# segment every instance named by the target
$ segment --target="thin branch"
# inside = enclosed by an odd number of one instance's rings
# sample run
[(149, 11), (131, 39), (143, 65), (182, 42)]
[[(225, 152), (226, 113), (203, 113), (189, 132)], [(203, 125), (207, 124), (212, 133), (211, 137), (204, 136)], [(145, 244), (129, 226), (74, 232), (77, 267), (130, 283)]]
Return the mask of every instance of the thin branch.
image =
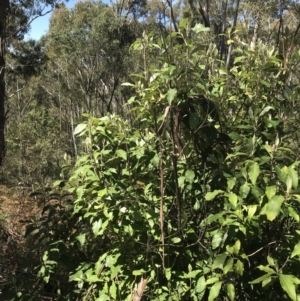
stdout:
[(277, 241), (272, 241), (274, 242), (271, 242), (267, 245), (263, 247), (260, 248), (254, 252), (248, 255), (245, 256), (250, 257), (256, 254), (266, 248), (273, 244), (277, 243)]

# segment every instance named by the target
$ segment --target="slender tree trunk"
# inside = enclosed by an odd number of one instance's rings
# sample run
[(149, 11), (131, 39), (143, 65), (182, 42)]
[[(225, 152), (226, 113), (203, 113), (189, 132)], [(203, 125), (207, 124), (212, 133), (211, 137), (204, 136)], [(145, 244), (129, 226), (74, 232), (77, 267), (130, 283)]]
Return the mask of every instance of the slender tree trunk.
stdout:
[(204, 7), (201, 4), (199, 0), (198, 6), (199, 12), (202, 17), (204, 24), (204, 26), (210, 28), (209, 11), (208, 12), (209, 8), (209, 4), (208, 2), (210, 1), (206, 1), (206, 3)]
[[(223, 15), (222, 34), (223, 34), (221, 42), (220, 53), (220, 59), (223, 60), (223, 56), (225, 49), (225, 33), (227, 17), (227, 14), (228, 0), (225, 1), (224, 0), (222, 4), (224, 13)], [(225, 55), (224, 56), (225, 58)]]
[(258, 31), (260, 23), (260, 17), (258, 14), (255, 18), (255, 22), (254, 29), (253, 37), (251, 42), (250, 45), (251, 50), (255, 50), (258, 37)]
[[(236, 27), (238, 15), (239, 5), (240, 4), (240, 0), (237, 0), (235, 13), (233, 25), (232, 32), (234, 32)], [(229, 69), (230, 65), (230, 61), (232, 52), (233, 44), (231, 43), (229, 47), (228, 52), (226, 64), (226, 68)]]
[(6, 97), (5, 92), (5, 46), (6, 20), (7, 12), (9, 5), (9, 0), (0, 0), (0, 166), (4, 165), (3, 164), (3, 160), (5, 155), (5, 132), (4, 134), (6, 117), (5, 106), (5, 101)]

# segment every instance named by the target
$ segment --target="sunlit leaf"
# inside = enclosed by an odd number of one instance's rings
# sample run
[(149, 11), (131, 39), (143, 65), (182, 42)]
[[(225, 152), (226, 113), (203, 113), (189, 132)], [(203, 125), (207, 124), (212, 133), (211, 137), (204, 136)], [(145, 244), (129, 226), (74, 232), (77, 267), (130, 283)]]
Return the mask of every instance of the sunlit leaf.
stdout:
[(116, 151), (116, 155), (121, 158), (125, 160), (127, 160), (127, 154), (124, 150), (120, 149), (117, 149)]
[(185, 173), (185, 177), (186, 181), (187, 181), (191, 184), (193, 183), (195, 176), (195, 174), (193, 170), (187, 170)]
[(291, 255), (291, 259), (292, 258), (295, 256), (299, 256), (300, 254), (300, 242), (296, 244), (293, 251)]
[(271, 199), (276, 193), (276, 186), (267, 186), (266, 189), (266, 195), (268, 199), (268, 200), (272, 200)]
[(248, 195), (250, 191), (250, 188), (248, 183), (245, 183), (240, 187), (239, 194), (242, 199), (245, 199)]
[(255, 162), (249, 167), (248, 176), (249, 174), (249, 179), (250, 179), (253, 185), (257, 184), (256, 183), (257, 178), (259, 174), (260, 170), (259, 166), (257, 162)]
[(217, 255), (217, 256), (214, 261), (212, 267), (212, 269), (215, 269), (220, 268), (218, 269), (223, 269), (223, 266), (226, 259), (228, 255), (226, 254), (228, 253), (224, 253)]
[(257, 268), (262, 271), (263, 271), (269, 274), (275, 274), (274, 268), (273, 270), (272, 268), (267, 266), (259, 265)]
[(200, 272), (201, 274), (201, 270), (193, 270), (191, 271), (183, 277), (186, 278), (190, 279), (195, 278)]
[(73, 134), (76, 135), (80, 134), (82, 132), (86, 129), (87, 125), (88, 124), (79, 124), (75, 129)]
[(204, 291), (206, 287), (205, 278), (204, 276), (201, 276), (198, 280), (196, 284), (195, 291), (198, 293), (200, 293)]
[(206, 280), (206, 285), (209, 285), (215, 283), (219, 281), (219, 277), (212, 277)]
[(248, 283), (251, 284), (256, 284), (260, 283), (266, 279), (271, 278), (271, 274), (266, 274)]
[(292, 185), (295, 190), (298, 186), (298, 174), (296, 170), (292, 167), (289, 167), (288, 170), (289, 177), (290, 177), (292, 181)]
[(77, 236), (76, 237), (76, 238), (80, 243), (81, 246), (83, 246), (85, 242), (86, 237), (85, 233), (83, 233)]
[(270, 106), (266, 106), (261, 112), (259, 115), (259, 117), (263, 116), (263, 115), (271, 110), (275, 109), (274, 108)]
[(165, 275), (167, 280), (170, 280), (171, 278), (171, 269), (170, 268), (166, 268), (165, 271)]
[(231, 246), (227, 245), (226, 248), (226, 249), (229, 253), (238, 255), (241, 245), (241, 244), (240, 240), (237, 240), (233, 246)]
[(213, 190), (215, 191), (206, 193), (205, 198), (207, 201), (213, 200), (217, 195), (222, 194), (225, 192), (221, 190)]
[(234, 260), (233, 258), (229, 258), (227, 261), (225, 266), (223, 270), (223, 273), (226, 274), (231, 271), (232, 271), (232, 267), (233, 267)]
[(244, 272), (244, 265), (242, 261), (238, 260), (237, 260), (236, 264), (234, 266), (234, 270), (238, 275), (242, 276)]
[(210, 289), (209, 295), (208, 297), (208, 301), (212, 301), (216, 299), (219, 295), (222, 284), (222, 281), (218, 281), (220, 282), (216, 282)]
[(179, 23), (179, 28), (183, 28), (188, 24), (189, 20), (189, 18), (186, 18), (182, 19)]
[(231, 192), (232, 193), (227, 194), (229, 201), (233, 207), (234, 208), (238, 207), (237, 206), (237, 204), (238, 198), (236, 194)]
[(293, 280), (294, 277), (291, 275), (279, 274), (279, 280), (282, 287), (286, 292), (290, 298), (294, 301), (297, 301), (296, 288), (296, 287)]
[(270, 221), (273, 221), (278, 215), (281, 209), (281, 206), (284, 200), (284, 197), (282, 196), (276, 195), (278, 196), (273, 196), (269, 202), (267, 203), (266, 210), (267, 219)]
[(236, 178), (231, 178), (227, 180), (227, 186), (229, 190), (233, 189), (233, 187), (234, 187), (236, 182)]
[(248, 218), (249, 218), (251, 219), (254, 215), (256, 211), (258, 206), (256, 205), (251, 205), (249, 206), (248, 207)]
[(288, 175), (287, 173), (286, 173), (281, 169), (277, 166), (275, 166), (275, 170), (277, 175), (279, 179), (282, 183), (286, 183), (286, 182)]
[(177, 94), (177, 89), (169, 89), (167, 93), (167, 98), (169, 106), (170, 104), (171, 106), (174, 99)]
[(195, 25), (192, 29), (193, 31), (197, 33), (206, 31), (210, 31), (210, 28), (209, 27), (205, 27), (203, 24), (199, 23)]
[(230, 301), (234, 301), (235, 299), (235, 288), (233, 284), (231, 283), (227, 285), (227, 294), (230, 300)]
[(291, 207), (288, 207), (288, 211), (290, 216), (294, 218), (298, 223), (300, 220), (299, 214)]
[(222, 232), (219, 232), (215, 233), (212, 239), (212, 249), (215, 249), (219, 247), (222, 241), (223, 235), (223, 233)]

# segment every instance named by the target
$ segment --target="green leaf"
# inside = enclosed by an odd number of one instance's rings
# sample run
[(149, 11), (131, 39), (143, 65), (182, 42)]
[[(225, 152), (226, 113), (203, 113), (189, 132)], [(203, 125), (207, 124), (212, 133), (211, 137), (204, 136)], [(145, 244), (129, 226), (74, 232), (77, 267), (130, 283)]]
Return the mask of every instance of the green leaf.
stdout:
[(217, 195), (222, 194), (225, 192), (222, 190), (214, 190), (216, 191), (206, 193), (205, 197), (206, 201), (209, 201), (214, 199)]
[(212, 270), (219, 268), (217, 269), (223, 269), (223, 266), (226, 259), (228, 255), (226, 254), (228, 253), (224, 253), (217, 255), (217, 256), (214, 261), (212, 265)]
[(218, 282), (219, 281), (219, 277), (213, 277), (206, 280), (206, 285), (212, 284)]
[(262, 271), (263, 271), (269, 274), (275, 274), (275, 273), (274, 269), (271, 268), (267, 266), (259, 265), (257, 268)]
[(183, 28), (188, 24), (189, 20), (189, 18), (186, 18), (182, 19), (179, 23), (179, 28)]
[(228, 179), (227, 182), (227, 186), (229, 190), (233, 189), (233, 187), (234, 187), (236, 182), (236, 178), (230, 178), (232, 179)]
[(201, 276), (198, 280), (196, 284), (196, 285), (195, 289), (196, 293), (200, 293), (204, 291), (206, 288), (205, 277), (203, 276)]
[(270, 221), (272, 221), (276, 218), (279, 213), (281, 209), (281, 206), (284, 200), (284, 197), (282, 196), (273, 196), (269, 202), (267, 203), (266, 210), (267, 219)]
[(212, 239), (212, 249), (215, 249), (219, 247), (222, 241), (223, 235), (223, 233), (222, 232), (219, 232), (215, 233)]
[(271, 278), (271, 274), (266, 274), (248, 283), (251, 284), (257, 284), (269, 278)]
[(243, 275), (244, 270), (244, 266), (243, 261), (242, 263), (239, 259), (234, 266), (234, 269), (235, 273), (236, 273), (241, 276)]
[(286, 183), (286, 182), (288, 175), (287, 173), (286, 173), (281, 169), (277, 166), (275, 166), (275, 170), (277, 175), (279, 179), (282, 183)]
[(230, 301), (234, 301), (235, 297), (235, 288), (233, 284), (231, 283), (227, 285), (227, 294), (230, 300)]
[(287, 189), (286, 190), (287, 195), (289, 195), (290, 192), (292, 187), (292, 180), (290, 176), (288, 176), (286, 182)]
[(76, 237), (76, 238), (80, 243), (81, 246), (83, 246), (85, 242), (86, 237), (85, 234), (86, 233), (83, 233), (77, 236)]
[(85, 130), (87, 126), (87, 124), (81, 124), (77, 125), (77, 126), (74, 131), (74, 135), (78, 135), (79, 134)]
[(92, 226), (92, 230), (94, 235), (97, 236), (101, 227), (102, 223), (102, 222), (101, 218), (100, 220), (94, 222)]
[(181, 238), (177, 237), (175, 237), (171, 239), (172, 243), (176, 244), (177, 243), (181, 242)]
[(117, 288), (115, 283), (113, 280), (111, 287), (110, 285), (109, 293), (110, 291), (110, 296), (114, 299), (116, 299), (117, 295)]
[(248, 140), (247, 146), (247, 150), (248, 154), (252, 156), (255, 152), (257, 143), (257, 139), (255, 135), (255, 133), (251, 139), (251, 136)]
[(197, 33), (201, 32), (210, 31), (210, 28), (209, 27), (205, 27), (203, 24), (199, 23), (193, 27), (192, 30), (193, 31)]
[(134, 87), (134, 84), (126, 82), (124, 83), (120, 84), (123, 86), (129, 86)]
[(298, 223), (300, 220), (299, 214), (291, 207), (288, 207), (288, 211), (290, 216), (294, 218)]
[(229, 246), (229, 245), (226, 246), (226, 250), (231, 254), (235, 254), (238, 255), (241, 245), (241, 244), (240, 240), (237, 240), (233, 246)]
[(267, 260), (269, 265), (271, 266), (275, 266), (275, 261), (271, 256), (267, 256)]
[(255, 162), (249, 167), (248, 176), (249, 174), (249, 178), (253, 185), (257, 184), (256, 183), (256, 181), (260, 171), (259, 166), (257, 162)]
[(184, 278), (188, 278), (189, 279), (195, 278), (202, 270), (194, 270), (192, 271), (191, 271), (187, 274), (184, 276)]
[(229, 272), (232, 271), (232, 267), (233, 267), (234, 260), (233, 258), (229, 258), (227, 261), (225, 266), (223, 270), (224, 275), (225, 275)]
[(279, 274), (279, 280), (282, 287), (285, 290), (288, 295), (293, 301), (297, 301), (296, 288), (295, 283), (294, 285), (294, 280), (292, 275)]
[(132, 275), (137, 276), (141, 275), (145, 273), (145, 270), (143, 269), (139, 269), (141, 270), (134, 270), (132, 271)]
[(296, 189), (298, 186), (298, 174), (296, 170), (292, 167), (289, 167), (288, 170), (288, 174), (292, 181), (293, 188)]
[(219, 295), (222, 284), (222, 281), (218, 281), (220, 282), (216, 282), (210, 289), (208, 300), (208, 301), (212, 301), (216, 299)]
[(186, 181), (187, 181), (191, 184), (194, 182), (195, 174), (193, 170), (187, 170), (185, 173), (185, 177)]
[(229, 192), (231, 193), (227, 194), (229, 201), (233, 207), (235, 209), (237, 206), (238, 197), (237, 196), (235, 193)]
[(258, 205), (250, 205), (247, 207), (248, 211), (248, 218), (249, 218), (251, 219), (254, 215), (257, 209)]
[(170, 280), (171, 278), (171, 268), (166, 268), (165, 271), (165, 276), (167, 280)]
[(273, 110), (273, 107), (269, 106), (265, 107), (259, 115), (259, 117), (263, 116), (264, 114), (271, 110)]
[(171, 106), (174, 99), (177, 94), (177, 89), (169, 89), (167, 93), (167, 98), (169, 106), (170, 104)]
[(276, 193), (276, 186), (267, 186), (266, 189), (266, 195), (268, 199), (269, 200), (273, 199), (272, 198)]
[(250, 187), (249, 187), (248, 183), (245, 183), (240, 187), (239, 194), (242, 199), (245, 199), (248, 195), (250, 191)]
[(299, 256), (300, 254), (300, 242), (296, 244), (293, 251), (291, 255), (291, 259), (292, 258), (295, 256)]
[(117, 149), (116, 151), (116, 155), (121, 158), (125, 160), (127, 160), (127, 154), (124, 150), (120, 149)]

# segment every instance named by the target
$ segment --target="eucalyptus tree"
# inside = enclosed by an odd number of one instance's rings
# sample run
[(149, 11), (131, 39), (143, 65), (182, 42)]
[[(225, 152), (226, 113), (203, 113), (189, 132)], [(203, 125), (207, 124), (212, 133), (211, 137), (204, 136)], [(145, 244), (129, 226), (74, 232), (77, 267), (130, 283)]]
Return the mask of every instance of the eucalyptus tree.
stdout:
[(31, 22), (38, 17), (49, 13), (52, 9), (61, 0), (37, 1), (33, 1), (27, 0), (23, 1), (19, 0), (0, 0), (0, 164), (2, 166), (6, 148), (5, 143), (5, 124), (7, 117), (5, 105), (6, 100), (5, 73), (6, 68), (5, 59), (7, 49), (11, 50), (13, 41), (22, 39), (25, 33), (29, 30)]
[[(73, 9), (69, 9), (63, 5), (54, 10), (50, 23), (49, 33), (44, 37), (46, 54), (49, 60), (47, 70), (44, 74), (44, 82), (41, 86), (52, 100), (52, 104), (59, 108), (60, 114), (60, 119), (66, 117), (72, 128), (78, 121), (83, 113), (90, 113), (96, 115), (101, 115), (115, 111), (122, 112), (122, 107), (128, 95), (126, 87), (121, 89), (121, 84), (135, 65), (134, 60), (130, 56), (128, 50), (130, 45), (135, 39), (134, 26), (125, 18), (117, 14), (114, 9), (100, 2), (78, 2)], [(76, 142), (73, 148), (76, 154)]]

